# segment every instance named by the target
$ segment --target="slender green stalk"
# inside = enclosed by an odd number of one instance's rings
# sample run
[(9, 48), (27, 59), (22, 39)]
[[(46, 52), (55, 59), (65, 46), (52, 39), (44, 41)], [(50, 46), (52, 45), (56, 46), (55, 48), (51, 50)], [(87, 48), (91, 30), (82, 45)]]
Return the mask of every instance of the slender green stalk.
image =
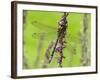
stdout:
[(39, 39), (39, 41), (37, 49), (37, 53), (34, 63), (34, 64), (36, 68), (39, 64), (40, 57), (40, 53), (43, 43), (44, 38), (44, 34), (42, 33), (41, 32)]

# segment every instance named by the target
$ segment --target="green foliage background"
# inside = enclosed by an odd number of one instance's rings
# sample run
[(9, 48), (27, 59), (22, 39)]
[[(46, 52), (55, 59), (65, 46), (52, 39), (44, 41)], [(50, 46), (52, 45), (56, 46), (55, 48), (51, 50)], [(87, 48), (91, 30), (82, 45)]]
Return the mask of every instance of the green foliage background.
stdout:
[[(55, 40), (57, 36), (57, 32), (58, 22), (63, 14), (62, 12), (58, 12), (36, 11), (25, 11), (24, 9), (23, 13), (24, 15), (23, 32), (23, 56), (24, 54), (23, 61), (23, 68), (26, 69), (42, 68), (43, 62), (44, 62), (45, 54), (47, 48), (50, 42)], [(63, 52), (65, 57), (67, 58), (63, 59), (63, 67), (77, 67), (81, 66), (82, 44), (81, 40), (82, 41), (83, 23), (83, 17), (84, 13), (69, 13), (68, 18), (67, 16), (68, 24), (68, 28), (66, 34), (66, 47)], [(87, 45), (88, 47), (88, 55), (87, 55), (90, 60), (90, 51), (89, 53), (90, 47), (90, 36), (91, 18), (91, 14), (88, 14), (88, 28), (87, 37), (88, 41)], [(35, 63), (36, 57), (38, 53), (38, 49), (37, 49), (39, 44), (41, 32), (45, 34), (43, 38), (41, 46), (43, 47), (41, 49), (40, 47), (40, 51), (37, 67)], [(48, 68), (54, 68), (58, 67), (57, 58), (56, 59), (57, 54), (56, 52), (51, 63), (49, 65), (48, 63)], [(90, 65), (90, 61), (89, 64), (87, 65)]]

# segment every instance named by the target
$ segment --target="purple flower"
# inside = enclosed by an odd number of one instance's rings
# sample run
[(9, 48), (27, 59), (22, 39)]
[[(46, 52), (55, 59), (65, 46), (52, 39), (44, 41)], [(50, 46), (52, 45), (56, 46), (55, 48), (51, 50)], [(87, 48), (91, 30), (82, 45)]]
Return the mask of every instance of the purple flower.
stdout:
[(58, 63), (61, 64), (62, 62), (62, 57), (59, 57), (58, 59)]
[(63, 47), (62, 49), (62, 47), (57, 47), (55, 50), (55, 52), (62, 52)]

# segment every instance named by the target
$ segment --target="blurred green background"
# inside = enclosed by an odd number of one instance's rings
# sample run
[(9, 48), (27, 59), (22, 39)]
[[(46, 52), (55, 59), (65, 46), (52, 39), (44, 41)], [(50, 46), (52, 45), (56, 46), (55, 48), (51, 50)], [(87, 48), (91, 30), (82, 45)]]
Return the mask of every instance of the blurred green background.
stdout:
[[(24, 10), (23, 13), (23, 69), (29, 69), (42, 68), (45, 63), (45, 53), (48, 47), (48, 46), (51, 42), (56, 40), (57, 36), (57, 32), (58, 22), (63, 14), (63, 12), (58, 12), (42, 11), (38, 11)], [(82, 42), (83, 26), (83, 18), (84, 13), (69, 13), (68, 17), (67, 18), (68, 23), (68, 27), (66, 31), (66, 48), (64, 48), (63, 53), (63, 54), (65, 57), (65, 59), (63, 59), (62, 66), (65, 67), (78, 67), (83, 66), (82, 63), (82, 59), (81, 61), (82, 55)], [(87, 37), (87, 55), (88, 61), (87, 66), (91, 65), (90, 64), (90, 42), (91, 26), (91, 14), (87, 14), (88, 20), (87, 19), (88, 24)], [(54, 68), (59, 67), (57, 61), (57, 54), (56, 52), (51, 63), (49, 64), (47, 64), (47, 68)], [(52, 53), (52, 48), (51, 51)]]

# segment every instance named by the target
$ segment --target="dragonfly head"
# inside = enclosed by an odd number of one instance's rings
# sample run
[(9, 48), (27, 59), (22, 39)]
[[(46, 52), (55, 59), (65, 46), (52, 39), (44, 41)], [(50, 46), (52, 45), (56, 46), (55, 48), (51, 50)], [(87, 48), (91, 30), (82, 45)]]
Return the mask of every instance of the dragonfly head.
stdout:
[(64, 16), (68, 17), (67, 16), (70, 14), (68, 12), (64, 12)]

